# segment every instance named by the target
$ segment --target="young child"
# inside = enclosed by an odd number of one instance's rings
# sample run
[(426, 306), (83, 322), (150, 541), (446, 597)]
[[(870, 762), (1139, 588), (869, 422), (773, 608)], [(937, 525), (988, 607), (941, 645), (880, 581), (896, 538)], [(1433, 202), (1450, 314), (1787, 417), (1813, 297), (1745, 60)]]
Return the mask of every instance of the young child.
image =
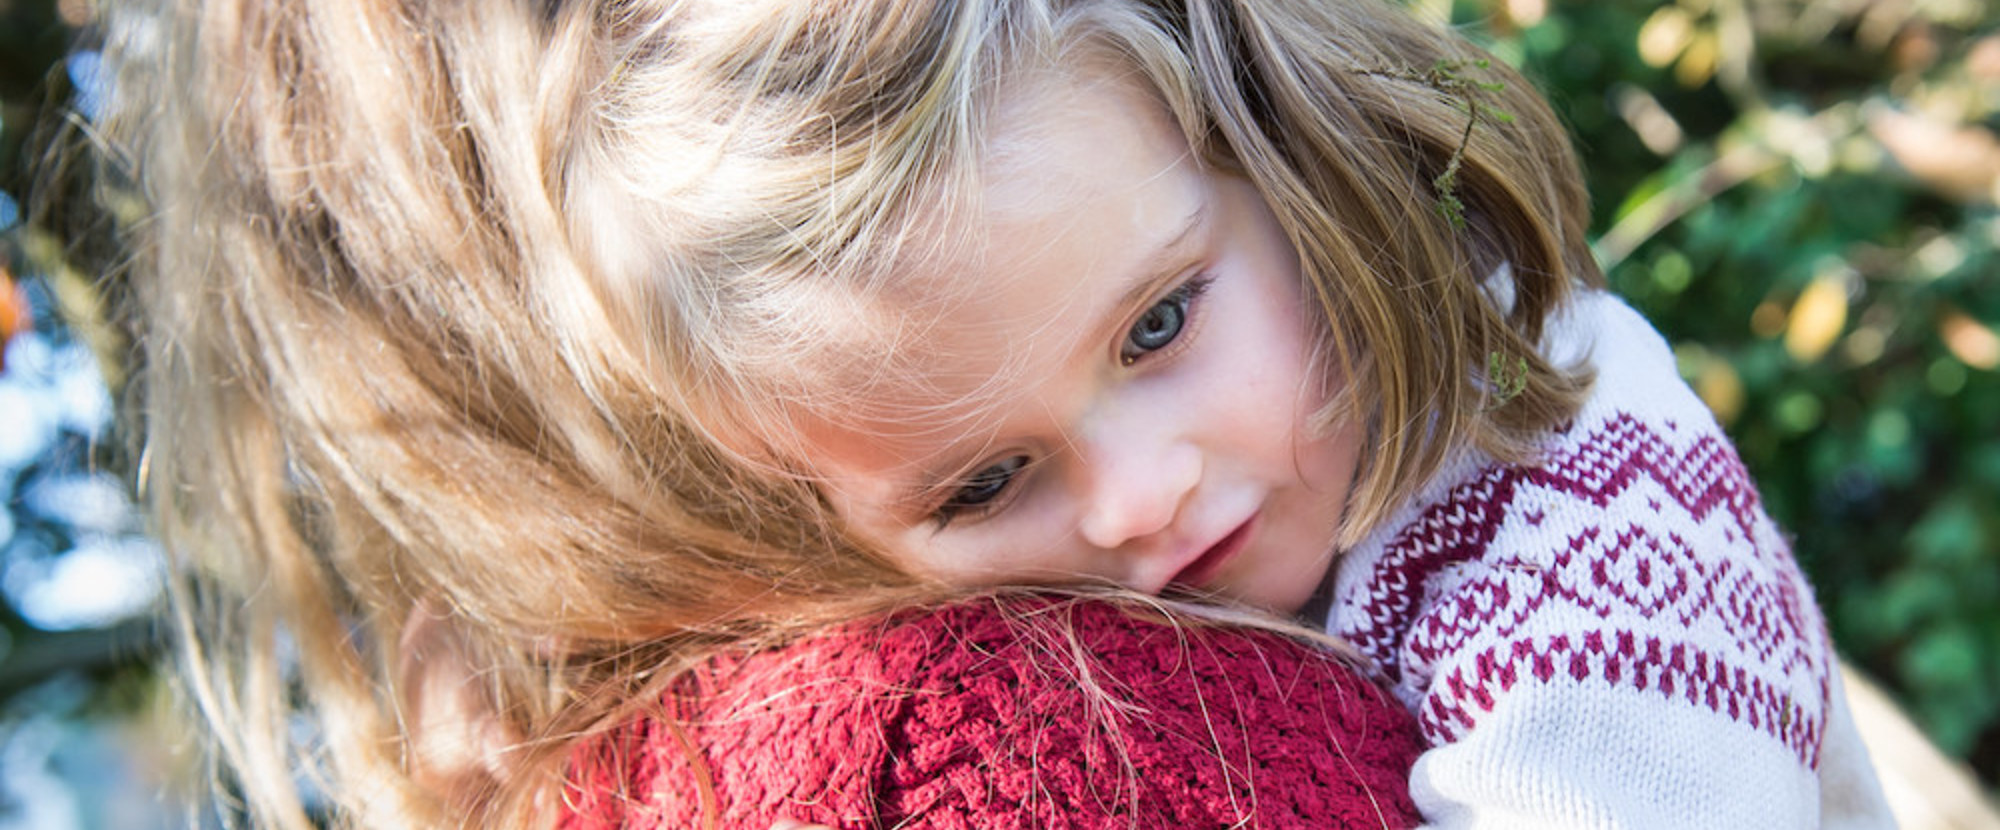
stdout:
[(992, 586), (1083, 584), (1212, 599), (1305, 619), (1353, 642), (1424, 725), (1430, 744), (1410, 780), (1417, 806), (1438, 827), (1886, 826), (1816, 607), (1727, 441), (1679, 380), (1659, 336), (1604, 291), (1584, 239), (1584, 192), (1562, 129), (1526, 82), (1460, 40), (1371, 0), (1000, 0), (957, 2), (246, 3), (215, 0), (127, 13), (114, 135), (129, 147), (155, 212), (135, 233), (148, 489), (161, 533), (185, 565), (175, 598), (193, 681), (249, 805), (261, 821), (301, 821), (285, 736), (296, 711), (316, 722), (330, 794), (363, 825), (406, 823), (469, 805), (491, 826), (549, 815), (573, 743), (720, 651), (758, 648), (843, 619)]

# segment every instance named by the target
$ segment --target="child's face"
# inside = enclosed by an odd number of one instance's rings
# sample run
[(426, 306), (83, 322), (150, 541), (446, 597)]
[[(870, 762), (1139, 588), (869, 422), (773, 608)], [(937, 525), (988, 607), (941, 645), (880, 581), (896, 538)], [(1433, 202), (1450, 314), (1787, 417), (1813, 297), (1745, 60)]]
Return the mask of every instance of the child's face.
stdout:
[(1335, 382), (1313, 359), (1314, 315), (1306, 308), (1295, 251), (1250, 183), (1202, 167), (1161, 106), (1140, 88), (1105, 71), (1079, 78), (1026, 84), (996, 112), (982, 198), (968, 222), (971, 242), (918, 278), (974, 286), (909, 344), (940, 366), (926, 393), (884, 407), (914, 413), (960, 392), (981, 402), (967, 422), (951, 424), (892, 422), (810, 432), (831, 501), (847, 522), (913, 572), (965, 586), (1104, 582), (1154, 594), (1173, 584), (1216, 593), (1279, 613), (1295, 612), (1311, 597), (1333, 558), (1332, 544), (1355, 466), (1361, 428), (1351, 423), (1314, 435), (1307, 417), (1327, 400)]

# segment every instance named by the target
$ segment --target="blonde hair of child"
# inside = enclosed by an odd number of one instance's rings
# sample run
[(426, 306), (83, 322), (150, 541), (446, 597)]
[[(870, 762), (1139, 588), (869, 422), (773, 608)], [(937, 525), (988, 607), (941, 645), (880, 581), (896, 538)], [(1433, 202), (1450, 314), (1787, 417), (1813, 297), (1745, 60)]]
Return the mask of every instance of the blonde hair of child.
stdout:
[[(822, 502), (787, 425), (864, 409), (876, 384), (918, 383), (922, 357), (899, 348), (924, 311), (882, 263), (922, 261), (926, 228), (976, 186), (985, 103), (1011, 77), (1098, 54), (1124, 61), (1156, 90), (1205, 161), (1254, 181), (1291, 237), (1325, 321), (1324, 356), (1349, 382), (1323, 418), (1365, 418), (1370, 444), (1342, 533), (1351, 542), (1461, 446), (1519, 458), (1532, 435), (1571, 415), (1588, 379), (1536, 357), (1543, 317), (1576, 285), (1601, 282), (1584, 242), (1585, 198), (1563, 129), (1525, 81), (1456, 38), (1373, 0), (1003, 0), (842, 2), (459, 0), (389, 3), (160, 0), (114, 11), (110, 52), (120, 67), (109, 134), (135, 166), (152, 211), (131, 229), (143, 489), (177, 568), (173, 599), (187, 681), (250, 820), (258, 826), (310, 827), (293, 770), (316, 776), (342, 824), (516, 826), (549, 819), (570, 743), (718, 649), (771, 643), (838, 619), (940, 596), (846, 534)], [(478, 773), (474, 796), (440, 798), (403, 706), (404, 627), (433, 610), (481, 667), (473, 687), (518, 744)], [(311, 747), (290, 738), (299, 715), (318, 725)], [(1485, 278), (1506, 266), (1513, 284), (1496, 293)], [(1520, 374), (1499, 379), (1487, 370), (1496, 355)]]

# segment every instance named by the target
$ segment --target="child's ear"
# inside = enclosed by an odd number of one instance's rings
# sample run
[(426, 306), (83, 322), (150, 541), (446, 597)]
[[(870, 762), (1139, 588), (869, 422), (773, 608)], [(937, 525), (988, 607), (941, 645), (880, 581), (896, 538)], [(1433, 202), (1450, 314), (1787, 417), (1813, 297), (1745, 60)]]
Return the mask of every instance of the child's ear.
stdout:
[(496, 709), (487, 670), (457, 620), (430, 601), (419, 602), (405, 622), (400, 636), (396, 683), (407, 749), (406, 762), (416, 783), (438, 794), (442, 803), (454, 808), (463, 808), (483, 800), (507, 780), (506, 753), (518, 740)]

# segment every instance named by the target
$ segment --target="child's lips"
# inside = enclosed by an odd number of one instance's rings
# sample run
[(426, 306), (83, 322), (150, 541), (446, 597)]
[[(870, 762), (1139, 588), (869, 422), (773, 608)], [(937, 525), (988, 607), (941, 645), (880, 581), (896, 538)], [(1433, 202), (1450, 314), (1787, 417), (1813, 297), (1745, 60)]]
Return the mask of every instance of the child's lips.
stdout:
[(1253, 515), (1211, 546), (1198, 557), (1173, 576), (1169, 584), (1201, 589), (1216, 575), (1223, 566), (1245, 547), (1250, 538), (1257, 516)]

